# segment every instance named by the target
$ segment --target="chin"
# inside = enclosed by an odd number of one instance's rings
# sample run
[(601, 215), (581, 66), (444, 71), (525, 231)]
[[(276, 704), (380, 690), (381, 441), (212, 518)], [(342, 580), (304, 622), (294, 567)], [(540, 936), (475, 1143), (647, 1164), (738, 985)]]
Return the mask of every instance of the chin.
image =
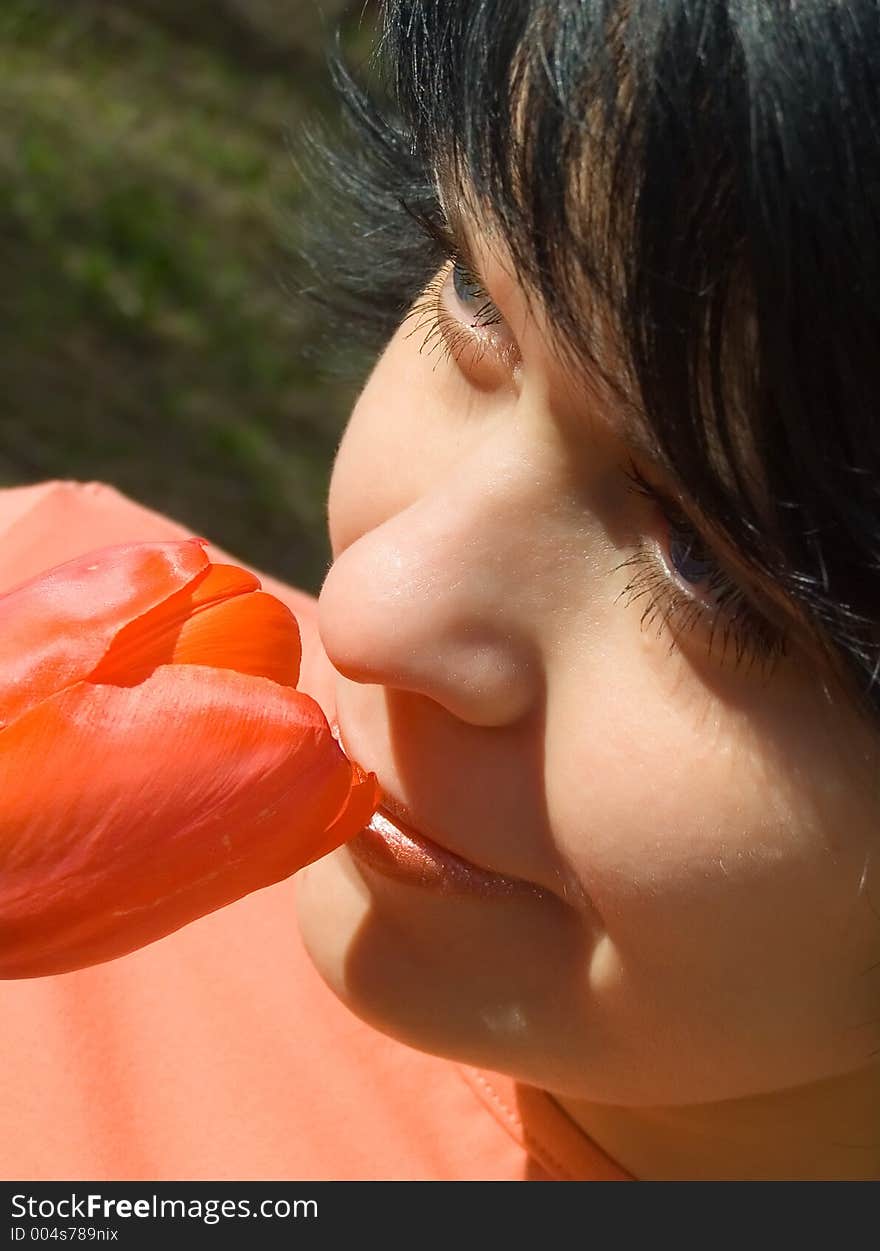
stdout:
[(323, 981), (348, 1009), (375, 1029), (421, 1051), (540, 1084), (550, 1075), (535, 1060), (547, 1054), (540, 1040), (549, 1022), (546, 990), (549, 946), (558, 957), (558, 936), (548, 924), (542, 935), (541, 911), (532, 907), (531, 925), (523, 926), (523, 900), (513, 906), (498, 901), (488, 904), (442, 898), (395, 883), (367, 883), (344, 846), (298, 873), (295, 880), (295, 906), (304, 946)]

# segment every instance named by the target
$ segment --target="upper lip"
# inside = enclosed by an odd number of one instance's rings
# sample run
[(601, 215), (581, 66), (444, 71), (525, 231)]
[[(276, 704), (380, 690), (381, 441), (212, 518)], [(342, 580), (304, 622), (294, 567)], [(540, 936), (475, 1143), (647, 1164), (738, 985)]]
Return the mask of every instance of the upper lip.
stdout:
[(413, 834), (429, 843), (433, 843), (443, 851), (485, 872), (496, 872), (477, 864), (424, 830), (410, 809), (406, 805), (389, 794), (387, 790), (382, 787), (379, 809), (398, 823), (403, 832)]
[(451, 848), (445, 843), (424, 830), (407, 806), (392, 796), (382, 786), (379, 808), (400, 823), (404, 833), (410, 832), (426, 842), (435, 844), (441, 851), (486, 874), (503, 877), (512, 877), (515, 875), (500, 872), (477, 863), (470, 858)]
[[(424, 827), (410, 808), (402, 801), (396, 798), (382, 783), (381, 775), (375, 770), (380, 786), (380, 796), (378, 808), (405, 827), (404, 834), (408, 831), (435, 845), (442, 851), (487, 874), (518, 881), (558, 896), (569, 905), (576, 899), (585, 900), (581, 885), (575, 882), (567, 888), (565, 884), (556, 883), (525, 877), (512, 870), (502, 870), (485, 866), (451, 846), (442, 838), (436, 837), (430, 825)], [(349, 754), (344, 735), (337, 719), (332, 721), (331, 729), (345, 754)], [(363, 769), (367, 767), (361, 759), (352, 756)]]
[[(394, 797), (382, 783), (379, 776), (380, 796), (378, 808), (403, 825), (405, 833), (409, 831), (428, 842), (433, 843), (444, 852), (485, 873), (525, 881), (514, 874), (499, 871), (480, 864), (456, 850), (424, 828), (408, 806), (400, 800)], [(345, 754), (349, 755), (344, 735), (338, 721), (334, 720), (331, 725), (331, 731), (337, 739)], [(361, 767), (365, 767), (362, 762), (358, 760)]]

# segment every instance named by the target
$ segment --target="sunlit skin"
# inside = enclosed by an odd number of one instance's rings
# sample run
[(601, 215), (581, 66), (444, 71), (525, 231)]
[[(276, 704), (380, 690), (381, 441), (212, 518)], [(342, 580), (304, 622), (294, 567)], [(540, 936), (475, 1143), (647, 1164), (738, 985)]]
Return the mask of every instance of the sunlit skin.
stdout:
[(546, 1090), (636, 1177), (866, 1177), (880, 1174), (880, 881), (877, 874), (876, 738), (796, 639), (770, 672), (710, 645), (706, 623), (685, 631), (641, 621), (646, 601), (627, 602), (633, 568), (620, 567), (644, 538), (668, 556), (668, 529), (651, 500), (633, 491), (625, 473), (631, 457), (612, 401), (561, 364), (551, 329), (485, 236), (474, 240), (482, 280), (504, 321), (473, 333), (447, 266), (438, 282), (445, 311), (470, 334), (450, 357), (410, 320), (395, 334), (358, 400), (336, 458), (327, 512), (334, 560), (319, 599), (319, 629), (334, 675), (336, 708), (346, 749), (413, 813), (417, 829), (476, 864), (539, 885), (535, 896), (478, 900), (422, 890), (363, 868), (344, 846), (297, 876), (297, 916), (310, 954), (329, 985), (354, 1012), (382, 1031), (426, 1051), (503, 1072)]

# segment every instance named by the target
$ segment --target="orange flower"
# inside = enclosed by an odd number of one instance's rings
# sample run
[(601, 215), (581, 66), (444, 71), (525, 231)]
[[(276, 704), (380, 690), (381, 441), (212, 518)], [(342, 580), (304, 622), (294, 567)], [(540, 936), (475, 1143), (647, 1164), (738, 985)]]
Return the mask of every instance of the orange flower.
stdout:
[(65, 972), (124, 955), (256, 889), (275, 883), (355, 836), (379, 802), (376, 778), (345, 758), (317, 702), (295, 689), (300, 667), (300, 632), (293, 614), (249, 573), (233, 565), (211, 564), (200, 539), (115, 545), (77, 557), (0, 596), (0, 978), (31, 977)]

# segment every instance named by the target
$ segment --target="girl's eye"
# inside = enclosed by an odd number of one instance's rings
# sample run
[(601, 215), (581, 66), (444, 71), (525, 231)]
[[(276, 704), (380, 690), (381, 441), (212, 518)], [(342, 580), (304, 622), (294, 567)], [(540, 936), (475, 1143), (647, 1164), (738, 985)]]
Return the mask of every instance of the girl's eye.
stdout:
[(406, 319), (416, 321), (412, 333), (425, 332), (419, 353), (431, 355), (440, 350), (439, 360), (452, 359), (465, 370), (474, 370), (482, 364), (495, 364), (510, 369), (518, 362), (518, 349), (500, 311), (490, 297), (480, 276), (457, 255), (453, 255), (441, 271), (431, 282)]
[(454, 260), (451, 269), (452, 288), (459, 304), (468, 317), (472, 317), (475, 326), (484, 326), (496, 324), (502, 320), (500, 313), (488, 296), (480, 279), (464, 266), (460, 260)]
[(642, 616), (642, 628), (660, 618), (659, 634), (666, 625), (673, 635), (670, 651), (680, 633), (699, 627), (707, 635), (709, 654), (720, 635), (723, 659), (730, 644), (734, 647), (736, 664), (758, 662), (772, 670), (789, 649), (787, 631), (764, 616), (745, 593), (721, 567), (676, 503), (647, 481), (631, 461), (627, 476), (631, 489), (653, 501), (663, 519), (666, 536), (663, 552), (654, 540), (641, 539), (633, 556), (615, 568), (633, 568), (636, 572), (620, 595), (628, 595), (627, 604), (648, 597)]

